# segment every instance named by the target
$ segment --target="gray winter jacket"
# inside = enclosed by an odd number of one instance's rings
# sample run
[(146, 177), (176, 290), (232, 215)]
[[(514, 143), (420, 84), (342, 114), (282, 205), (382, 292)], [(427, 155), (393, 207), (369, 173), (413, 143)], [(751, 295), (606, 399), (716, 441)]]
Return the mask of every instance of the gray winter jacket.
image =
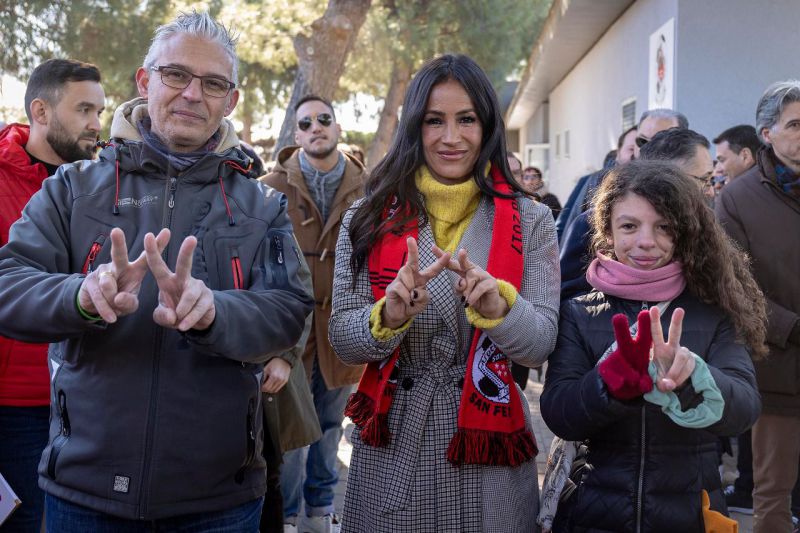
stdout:
[[(132, 123), (147, 112), (143, 100), (128, 103), (116, 113), (111, 135), (120, 137), (102, 151), (97, 161), (64, 165), (31, 200), (0, 253), (0, 334), (27, 342), (50, 342), (52, 409), (50, 439), (39, 466), (40, 484), (46, 492), (101, 512), (132, 519), (152, 519), (231, 508), (262, 496), (265, 490), (265, 466), (261, 452), (263, 436), (260, 386), (263, 363), (271, 353), (286, 351), (296, 343), (314, 303), (297, 278), (299, 259), (283, 196), (248, 178), (228, 164), (247, 165), (229, 122), (222, 123), (220, 147), (180, 174), (170, 169), (162, 157), (142, 143)], [(163, 256), (172, 270), (182, 241), (189, 234), (198, 238), (191, 274), (213, 290), (217, 318), (207, 331), (182, 333), (158, 326), (152, 319), (159, 290), (149, 272), (141, 285), (138, 311), (111, 324), (84, 320), (76, 309), (76, 296), (86, 271), (110, 260), (110, 230), (115, 226), (124, 230), (131, 260), (142, 252), (144, 234), (169, 227), (173, 236)]]

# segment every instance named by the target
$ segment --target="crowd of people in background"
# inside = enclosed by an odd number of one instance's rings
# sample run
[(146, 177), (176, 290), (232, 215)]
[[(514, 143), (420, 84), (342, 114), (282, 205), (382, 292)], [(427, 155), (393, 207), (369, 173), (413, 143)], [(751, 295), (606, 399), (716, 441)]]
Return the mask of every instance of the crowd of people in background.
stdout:
[[(734, 125), (709, 141), (676, 109), (651, 109), (621, 135), (599, 170), (579, 178), (563, 207), (546, 183), (573, 177), (545, 175), (509, 151), (499, 101), (485, 72), (466, 55), (443, 54), (428, 61), (413, 75), (388, 153), (367, 166), (361, 148), (343, 144), (333, 103), (320, 95), (306, 94), (295, 103), (295, 140), (268, 164), (239, 139), (229, 118), (238, 102), (238, 59), (232, 34), (207, 14), (192, 11), (158, 28), (134, 80), (139, 96), (114, 110), (108, 142), (98, 140), (106, 101), (97, 67), (67, 58), (40, 63), (28, 80), (24, 104), (29, 124), (4, 124), (0, 133), (0, 473), (23, 502), (0, 527), (7, 532), (54, 531), (441, 532), (737, 531), (729, 511), (752, 514), (755, 533), (794, 532), (800, 515), (800, 102), (800, 80), (770, 84), (755, 107), (754, 125)], [(549, 450), (539, 449), (524, 395), (530, 369), (546, 365), (540, 415), (556, 436)], [(336, 509), (337, 454), (345, 416), (355, 424), (344, 508)], [(719, 471), (723, 453), (736, 454), (738, 479), (727, 487)], [(535, 455), (548, 454), (544, 483), (540, 488)]]

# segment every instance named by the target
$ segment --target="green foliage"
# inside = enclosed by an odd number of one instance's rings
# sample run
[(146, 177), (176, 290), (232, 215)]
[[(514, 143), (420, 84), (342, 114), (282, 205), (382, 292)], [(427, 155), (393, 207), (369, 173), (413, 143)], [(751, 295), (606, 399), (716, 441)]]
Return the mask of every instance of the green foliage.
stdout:
[(99, 66), (103, 79), (103, 85), (111, 108), (138, 95), (135, 83), (135, 72), (141, 66), (151, 41), (154, 29), (165, 21), (169, 13), (170, 1), (166, 0), (81, 0), (71, 2), (66, 11), (65, 27), (70, 28), (69, 35), (56, 43), (64, 56), (91, 62)]
[[(16, 28), (0, 35), (0, 45), (6, 52), (0, 61), (0, 71), (14, 75), (24, 80), (40, 62), (52, 57), (67, 57), (95, 64), (100, 69), (107, 98), (107, 108), (112, 110), (120, 103), (137, 95), (134, 79), (135, 70), (141, 65), (154, 29), (164, 21), (170, 4), (169, 0), (81, 0), (46, 2), (34, 1), (18, 3), (0, 3), (0, 25), (4, 28)], [(112, 113), (104, 113), (104, 123), (109, 124)]]
[(378, 96), (385, 96), (393, 62), (406, 62), (415, 70), (426, 60), (438, 54), (447, 52), (468, 54), (483, 67), (496, 87), (500, 87), (505, 79), (526, 59), (546, 17), (551, 0), (454, 0), (446, 1), (416, 0), (385, 0), (382, 4), (373, 8), (361, 33), (356, 48), (350, 58), (342, 84), (343, 92), (364, 92)]
[(365, 153), (367, 148), (374, 138), (375, 132), (347, 131), (342, 131), (340, 138), (340, 142), (348, 144), (354, 144), (359, 146)]
[[(0, 0), (0, 73), (9, 73), (24, 80), (38, 63), (50, 57), (71, 57), (96, 64), (101, 70), (109, 109), (136, 95), (134, 76), (148, 48), (154, 29), (174, 16), (178, 11), (207, 10), (239, 34), (238, 51), (241, 63), (239, 85), (243, 94), (235, 115), (246, 124), (257, 124), (265, 119), (265, 114), (285, 106), (294, 81), (297, 62), (292, 39), (299, 33), (310, 30), (310, 24), (324, 13), (327, 0), (122, 0)], [(354, 50), (350, 55), (337, 98), (344, 100), (358, 91), (380, 97), (386, 96), (393, 63), (401, 61), (415, 69), (426, 59), (443, 52), (467, 53), (484, 67), (497, 87), (526, 58), (550, 6), (549, 0), (384, 0), (373, 4)]]
[(0, 48), (3, 52), (0, 56), (0, 73), (27, 74), (42, 60), (53, 57), (55, 50), (52, 44), (54, 39), (64, 35), (65, 9), (72, 3), (67, 0), (29, 0), (25, 2), (6, 1), (0, 1)]

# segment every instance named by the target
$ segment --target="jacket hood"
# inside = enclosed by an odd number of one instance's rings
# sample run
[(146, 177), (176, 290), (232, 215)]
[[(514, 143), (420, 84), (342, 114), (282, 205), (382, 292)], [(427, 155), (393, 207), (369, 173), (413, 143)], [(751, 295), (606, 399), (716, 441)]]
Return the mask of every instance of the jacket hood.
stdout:
[(27, 125), (13, 123), (0, 130), (0, 169), (5, 169), (11, 171), (18, 177), (39, 183), (49, 175), (44, 165), (37, 163), (32, 163), (29, 154), (24, 150), (29, 138), (31, 128)]
[[(115, 111), (111, 126), (110, 137), (139, 142), (143, 140), (136, 126), (139, 121), (149, 116), (147, 105), (147, 99), (139, 97), (128, 102), (121, 104)], [(239, 141), (232, 123), (224, 117), (219, 129), (221, 141), (213, 152), (221, 153), (231, 148), (239, 147)]]
[(285, 167), (287, 160), (289, 160), (295, 152), (299, 152), (300, 146), (295, 145), (291, 145), (283, 148), (279, 151), (274, 171), (281, 167)]

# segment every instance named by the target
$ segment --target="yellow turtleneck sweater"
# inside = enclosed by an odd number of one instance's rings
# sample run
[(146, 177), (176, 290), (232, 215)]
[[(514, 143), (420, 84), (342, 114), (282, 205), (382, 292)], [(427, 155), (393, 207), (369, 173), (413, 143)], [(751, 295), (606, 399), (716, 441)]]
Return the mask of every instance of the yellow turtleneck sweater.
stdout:
[(470, 179), (461, 183), (449, 185), (438, 182), (430, 173), (427, 167), (422, 167), (417, 173), (415, 180), (417, 188), (424, 196), (426, 210), (436, 244), (443, 250), (453, 253), (470, 223), (479, 204), (481, 195), (480, 190), (474, 180)]
[[(416, 186), (425, 198), (425, 208), (435, 241), (438, 247), (455, 255), (457, 246), (470, 223), (479, 205), (481, 192), (474, 180), (470, 179), (464, 182), (450, 185), (441, 183), (433, 177), (426, 166), (419, 169), (415, 178)], [(380, 319), (385, 297), (375, 303), (370, 314), (371, 333), (378, 340), (386, 340), (403, 331), (409, 327), (413, 319), (396, 329), (385, 328)], [(504, 318), (487, 319), (470, 307), (465, 309), (468, 320), (472, 325), (481, 329), (487, 329), (499, 325)], [(514, 286), (502, 280), (498, 280), (500, 295), (506, 300), (510, 309), (516, 299), (517, 293)]]

